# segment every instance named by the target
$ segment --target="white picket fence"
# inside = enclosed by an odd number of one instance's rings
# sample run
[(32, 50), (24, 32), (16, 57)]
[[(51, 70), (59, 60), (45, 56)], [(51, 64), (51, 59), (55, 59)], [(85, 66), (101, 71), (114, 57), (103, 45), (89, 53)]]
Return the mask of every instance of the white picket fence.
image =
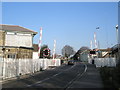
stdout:
[[(105, 67), (103, 66), (111, 67), (115, 67), (116, 65), (116, 58), (95, 58), (94, 61), (94, 65), (95, 63), (96, 67)], [(92, 64), (92, 59), (90, 58), (89, 57), (88, 62)]]
[(30, 73), (34, 73), (41, 70), (41, 69), (44, 70), (49, 68), (49, 66), (60, 66), (61, 64), (61, 60), (59, 59), (53, 59), (55, 60), (49, 59), (6, 59), (0, 58), (0, 79), (5, 79), (15, 77), (22, 75), (28, 74)]

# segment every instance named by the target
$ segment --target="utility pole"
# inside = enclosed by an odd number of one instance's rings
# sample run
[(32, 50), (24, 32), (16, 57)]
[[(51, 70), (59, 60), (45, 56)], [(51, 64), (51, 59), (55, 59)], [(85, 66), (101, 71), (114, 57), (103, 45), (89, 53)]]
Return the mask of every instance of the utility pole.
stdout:
[[(100, 49), (100, 43), (98, 38), (98, 44), (97, 48)], [(99, 31), (100, 29), (100, 27), (98, 27), (95, 29)]]
[(100, 42), (98, 40), (98, 49), (100, 49)]
[(96, 36), (96, 32), (94, 32), (94, 39), (95, 49), (97, 49), (97, 43)]
[(118, 25), (116, 25), (116, 29), (117, 39), (117, 44), (119, 44), (119, 34), (118, 29)]
[(92, 41), (91, 39), (90, 45), (91, 51), (93, 49), (92, 46)]

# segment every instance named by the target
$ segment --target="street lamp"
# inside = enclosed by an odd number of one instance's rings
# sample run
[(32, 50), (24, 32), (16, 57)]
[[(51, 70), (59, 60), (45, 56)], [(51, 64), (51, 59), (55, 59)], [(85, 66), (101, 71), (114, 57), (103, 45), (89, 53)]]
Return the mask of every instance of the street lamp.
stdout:
[[(99, 57), (100, 45), (99, 39), (98, 38), (97, 47), (97, 59)], [(96, 31), (97, 29), (99, 32), (100, 27), (98, 27), (100, 26), (96, 27)]]
[[(97, 46), (99, 50), (100, 48), (100, 43), (98, 39), (98, 45)], [(100, 27), (98, 27), (95, 29), (99, 31), (100, 29)]]
[(118, 38), (119, 37), (118, 30), (118, 25), (116, 25), (116, 29), (117, 37), (117, 45), (119, 43)]
[[(119, 52), (120, 52), (119, 47), (119, 34), (118, 29), (118, 25), (116, 25), (116, 29), (117, 37), (117, 41), (118, 53), (118, 59), (120, 59)], [(119, 61), (118, 62), (119, 64)]]

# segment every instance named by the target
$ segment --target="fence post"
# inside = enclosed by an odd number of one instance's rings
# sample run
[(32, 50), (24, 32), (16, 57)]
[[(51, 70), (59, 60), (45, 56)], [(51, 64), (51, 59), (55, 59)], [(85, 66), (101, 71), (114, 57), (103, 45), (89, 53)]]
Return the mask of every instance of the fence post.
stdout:
[(35, 59), (33, 62), (33, 68), (32, 66), (33, 72), (34, 74), (34, 67)]
[(17, 76), (19, 76), (19, 59), (17, 59), (18, 66), (17, 70), (18, 72), (17, 71)]
[(5, 60), (4, 59), (6, 58), (3, 58), (3, 79), (5, 79)]

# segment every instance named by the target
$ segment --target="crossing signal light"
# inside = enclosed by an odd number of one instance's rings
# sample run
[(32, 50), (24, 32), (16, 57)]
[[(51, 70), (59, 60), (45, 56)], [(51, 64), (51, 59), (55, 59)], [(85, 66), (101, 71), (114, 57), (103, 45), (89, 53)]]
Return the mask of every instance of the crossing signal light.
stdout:
[(96, 51), (90, 51), (90, 54), (96, 54)]
[(48, 57), (50, 54), (50, 49), (49, 48), (45, 48), (43, 51), (43, 56)]
[(48, 50), (45, 50), (44, 53), (46, 55), (48, 55)]

